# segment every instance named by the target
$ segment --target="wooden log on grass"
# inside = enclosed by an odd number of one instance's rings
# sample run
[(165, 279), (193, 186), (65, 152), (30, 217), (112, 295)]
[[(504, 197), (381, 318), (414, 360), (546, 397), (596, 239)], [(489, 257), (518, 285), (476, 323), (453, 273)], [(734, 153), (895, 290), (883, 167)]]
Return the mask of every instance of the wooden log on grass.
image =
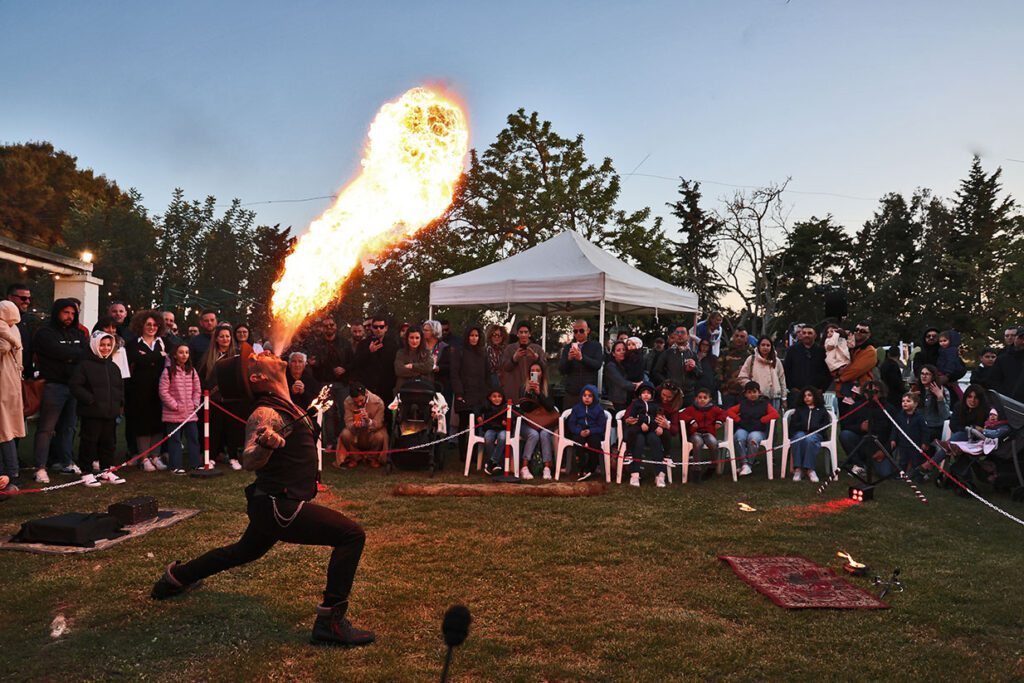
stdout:
[(438, 483), (428, 484), (406, 483), (396, 485), (391, 494), (397, 496), (471, 497), (486, 496), (529, 496), (552, 497), (575, 497), (600, 495), (608, 492), (608, 485), (602, 482), (567, 482), (532, 485), (509, 483), (467, 484), (452, 484)]

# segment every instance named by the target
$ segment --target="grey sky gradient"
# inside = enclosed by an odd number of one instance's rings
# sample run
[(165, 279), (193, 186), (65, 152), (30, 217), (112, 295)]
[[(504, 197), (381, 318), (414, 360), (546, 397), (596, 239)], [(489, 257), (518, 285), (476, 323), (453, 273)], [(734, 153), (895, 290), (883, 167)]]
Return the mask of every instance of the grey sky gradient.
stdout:
[[(165, 2), (61, 2), (0, 0), (0, 142), (47, 140), (78, 157), (79, 163), (143, 193), (148, 208), (159, 214), (178, 185), (191, 197), (252, 202), (332, 194), (356, 171), (367, 127), (380, 104), (421, 83), (445, 83), (467, 103), (474, 147), (485, 148), (517, 107), (536, 110), (564, 135), (584, 134), (591, 159), (610, 156), (624, 177), (621, 209), (649, 206), (663, 216), (676, 191), (676, 175), (702, 180), (710, 200), (733, 192), (725, 184), (756, 185), (791, 177), (793, 191), (837, 193), (848, 197), (789, 193), (793, 219), (830, 213), (853, 230), (871, 214), (881, 194), (925, 186), (949, 196), (978, 152), (988, 170), (1003, 165), (1005, 188), (1024, 201), (1024, 162), (1023, 130), (1024, 2), (830, 2), (817, 0), (720, 2)], [(300, 231), (329, 203), (322, 201), (255, 205), (259, 222), (290, 224)]]

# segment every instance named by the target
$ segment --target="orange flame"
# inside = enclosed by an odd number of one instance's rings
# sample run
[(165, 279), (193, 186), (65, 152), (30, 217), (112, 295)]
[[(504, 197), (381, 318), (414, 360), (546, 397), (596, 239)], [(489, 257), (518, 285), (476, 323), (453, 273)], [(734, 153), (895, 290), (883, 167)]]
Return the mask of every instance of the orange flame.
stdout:
[(846, 559), (848, 564), (852, 567), (857, 568), (862, 568), (866, 567), (866, 565), (855, 560), (854, 560), (850, 554), (844, 551), (840, 551), (836, 553), (838, 557)]
[(344, 188), (331, 207), (313, 221), (286, 260), (284, 271), (273, 286), (272, 307), (275, 349), (284, 348), (304, 319), (330, 304), (359, 261), (411, 236), (442, 214), (452, 202), (455, 186), (461, 175), (468, 146), (468, 127), (462, 107), (433, 89), (412, 88), (395, 101), (383, 105), (371, 125), (361, 173)]
[(749, 505), (743, 502), (738, 502), (738, 510), (745, 512), (756, 512), (756, 509)]

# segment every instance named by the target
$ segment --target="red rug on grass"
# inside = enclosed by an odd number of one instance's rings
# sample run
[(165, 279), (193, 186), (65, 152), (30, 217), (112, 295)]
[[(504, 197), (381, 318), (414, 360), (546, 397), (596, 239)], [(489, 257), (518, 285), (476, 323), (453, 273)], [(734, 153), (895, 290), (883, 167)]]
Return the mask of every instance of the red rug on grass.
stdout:
[(828, 568), (821, 567), (803, 557), (754, 557), (718, 556), (720, 560), (726, 561), (740, 578), (781, 607), (793, 609), (812, 608), (856, 609), (882, 609), (890, 607), (865, 590), (851, 584)]

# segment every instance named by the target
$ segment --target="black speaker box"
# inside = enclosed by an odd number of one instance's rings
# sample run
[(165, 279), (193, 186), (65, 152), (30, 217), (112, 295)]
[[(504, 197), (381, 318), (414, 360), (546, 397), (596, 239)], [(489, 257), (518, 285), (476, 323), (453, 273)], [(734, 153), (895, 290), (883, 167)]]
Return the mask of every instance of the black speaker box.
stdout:
[(53, 545), (67, 545), (85, 547), (94, 547), (97, 540), (115, 538), (125, 535), (120, 521), (114, 516), (104, 513), (76, 513), (72, 512), (46, 518), (25, 522), (13, 540), (28, 543), (43, 543)]
[(133, 525), (156, 517), (158, 512), (157, 498), (150, 496), (144, 496), (130, 499), (109, 505), (107, 512), (118, 519), (124, 525)]

